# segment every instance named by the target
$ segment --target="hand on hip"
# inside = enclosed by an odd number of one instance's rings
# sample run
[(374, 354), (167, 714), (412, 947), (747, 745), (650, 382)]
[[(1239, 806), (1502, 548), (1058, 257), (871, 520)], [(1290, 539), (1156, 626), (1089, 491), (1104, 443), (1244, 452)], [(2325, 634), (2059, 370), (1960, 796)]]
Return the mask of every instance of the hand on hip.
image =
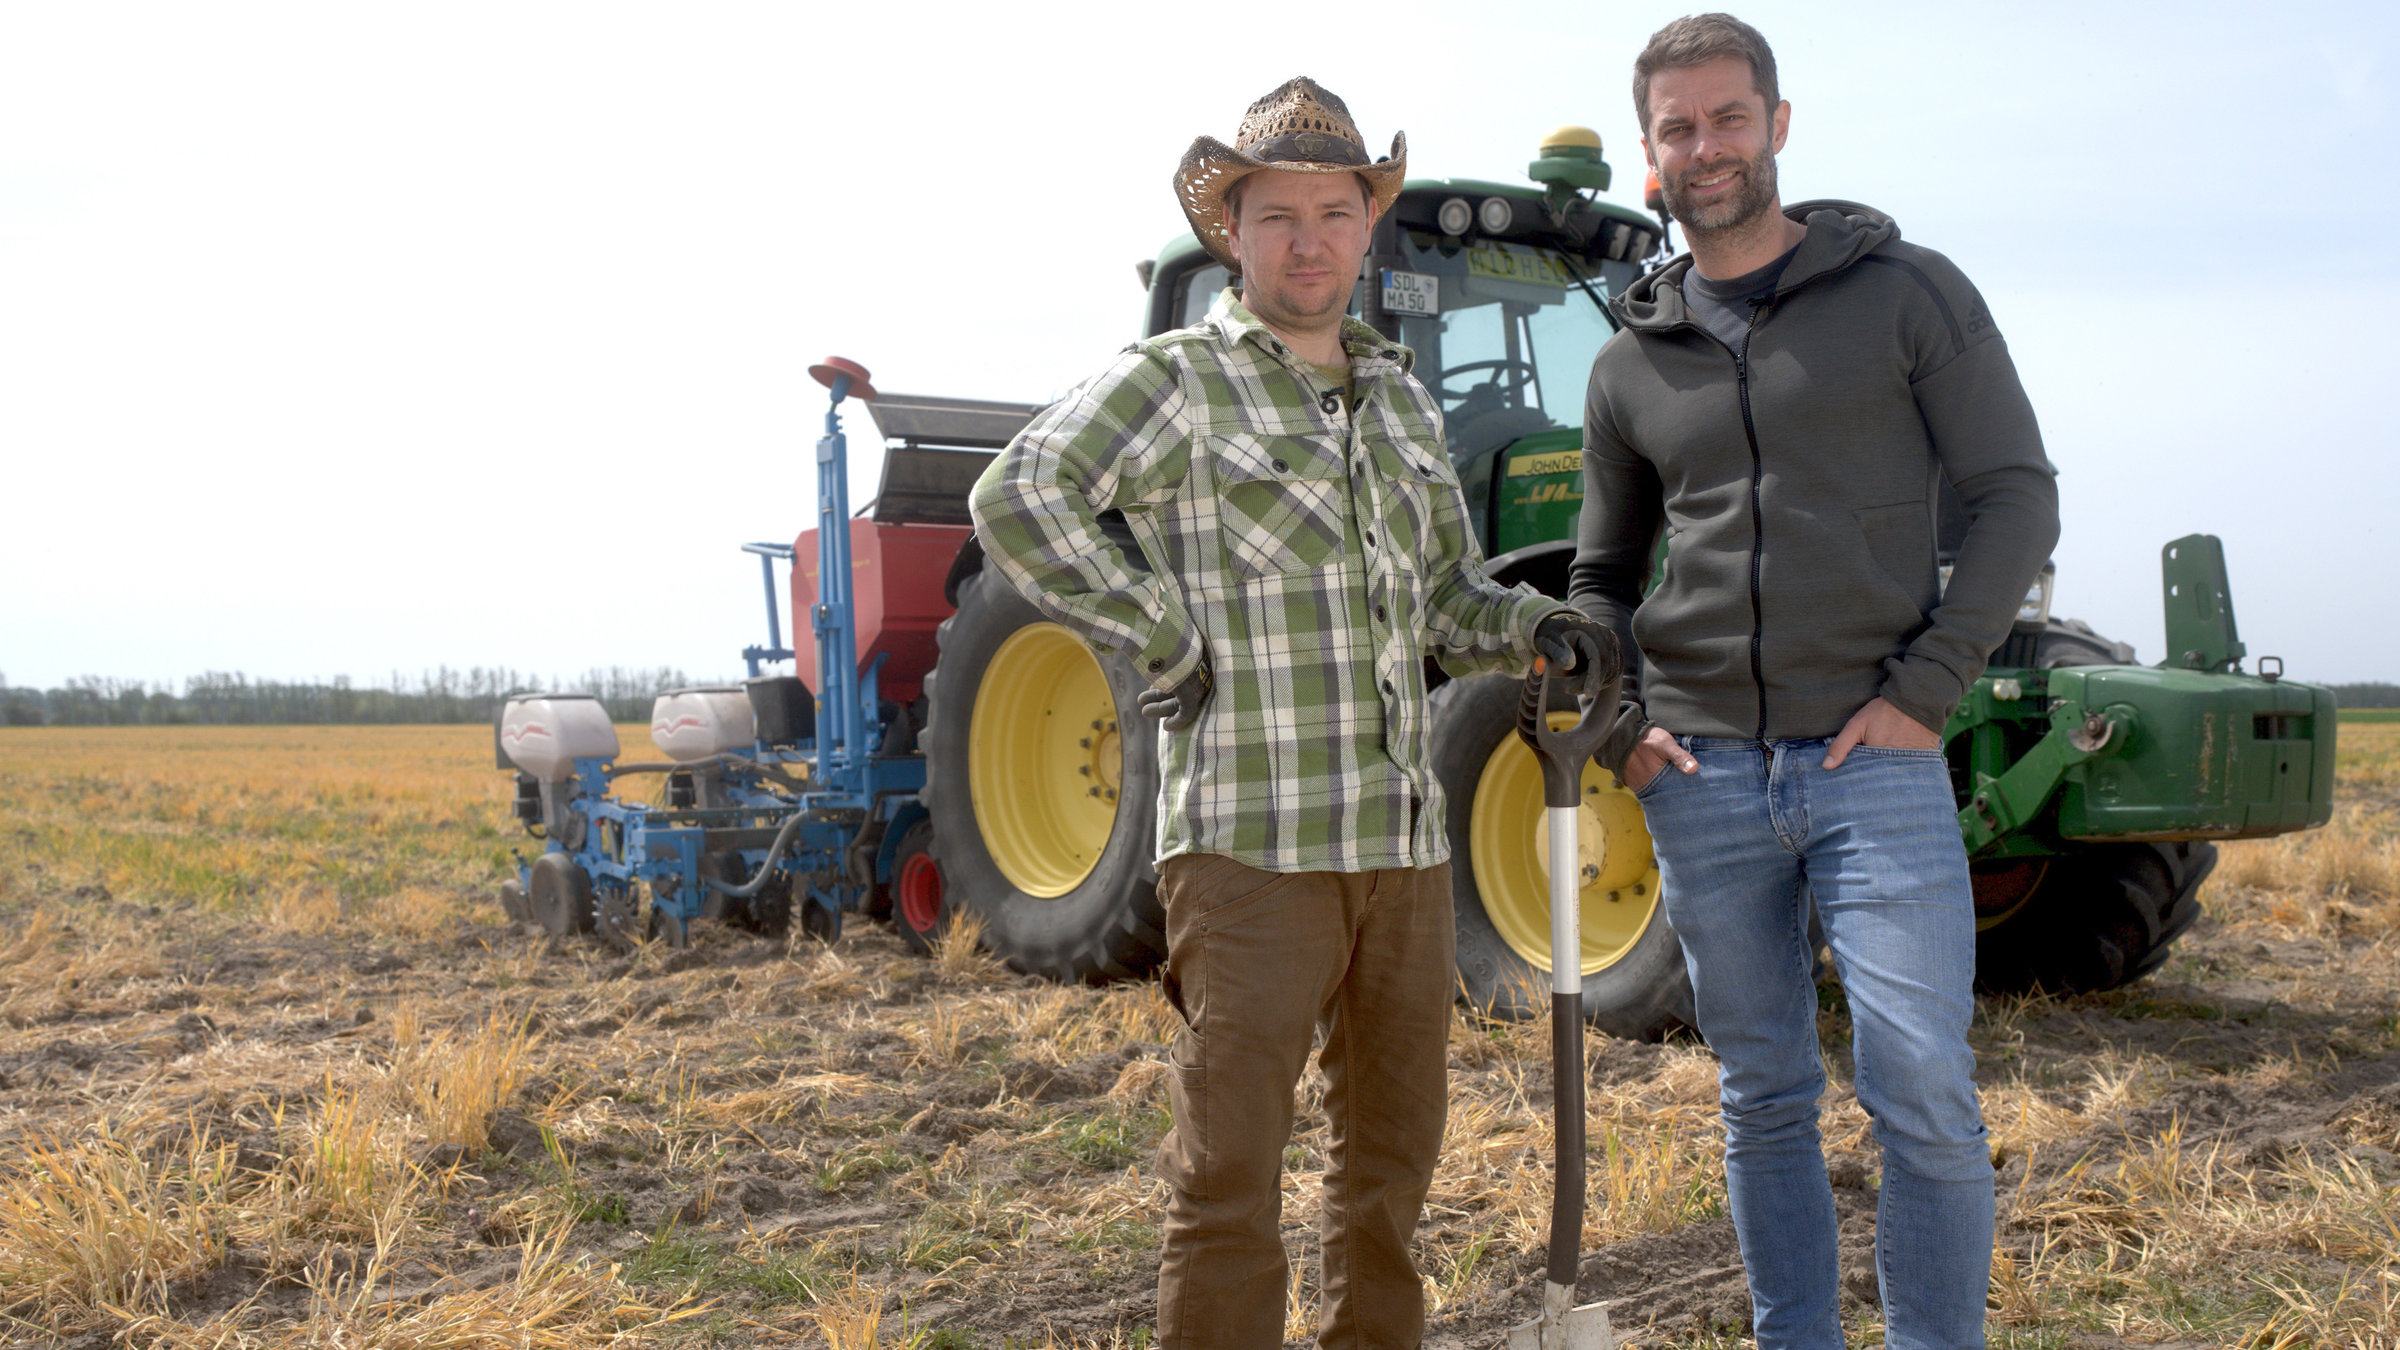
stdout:
[(1878, 695), (1853, 715), (1828, 747), (1823, 763), (1825, 770), (1835, 770), (1845, 761), (1852, 749), (1858, 746), (1924, 750), (1940, 748), (1943, 742), (1940, 733), (1927, 728)]

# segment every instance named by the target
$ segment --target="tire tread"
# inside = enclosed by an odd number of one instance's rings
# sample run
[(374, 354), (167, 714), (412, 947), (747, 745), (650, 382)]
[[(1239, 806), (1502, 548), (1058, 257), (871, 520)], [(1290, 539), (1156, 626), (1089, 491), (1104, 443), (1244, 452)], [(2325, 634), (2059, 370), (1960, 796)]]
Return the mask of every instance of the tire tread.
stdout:
[[(1009, 631), (1040, 615), (988, 567), (964, 578), (958, 585), (956, 611), (936, 628), (937, 660), (923, 683), (929, 711), (921, 741), (926, 761), (926, 783), (919, 798), (936, 824), (929, 852), (943, 871), (945, 887), (959, 887), (952, 903), (972, 905), (986, 920), (987, 944), (1013, 968), (1064, 983), (1093, 984), (1140, 978), (1164, 959), (1164, 922), (1149, 861), (1154, 841), (1135, 850), (1125, 876), (1098, 878), (1099, 884), (1116, 892), (1096, 926), (1082, 932), (1053, 932), (1046, 936), (1026, 931), (1039, 925), (1009, 922), (1014, 891), (1002, 882), (984, 889), (1008, 894), (978, 893), (970, 879), (991, 870), (979, 838), (968, 839), (974, 819), (966, 785), (947, 781), (966, 756), (962, 740), (971, 716), (972, 688), (951, 691), (951, 697), (968, 699), (966, 715), (945, 704), (941, 688), (959, 678), (943, 669), (957, 648), (991, 636), (978, 626), (1004, 623)], [(1148, 826), (1148, 812), (1136, 810), (1130, 816)], [(1016, 907), (1034, 903), (1016, 896)]]

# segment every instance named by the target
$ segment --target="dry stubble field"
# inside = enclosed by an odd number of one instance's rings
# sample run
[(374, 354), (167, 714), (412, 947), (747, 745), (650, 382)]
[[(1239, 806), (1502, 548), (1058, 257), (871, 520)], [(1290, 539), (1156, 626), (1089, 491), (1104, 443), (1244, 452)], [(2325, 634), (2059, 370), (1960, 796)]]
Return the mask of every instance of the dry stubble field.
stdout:
[[(929, 963), (865, 925), (831, 948), (708, 931), (690, 952), (619, 957), (510, 929), (491, 898), (512, 841), (486, 730), (466, 728), (0, 730), (0, 1338), (28, 1344), (202, 1346), (1126, 1346), (1147, 1344), (1159, 1188), (1148, 1163), (1168, 1123), (1160, 1077), (1173, 1017), (1151, 986), (1062, 989), (1007, 975), (960, 941)], [(1974, 1029), (2001, 1178), (2002, 1242), (1991, 1293), (1996, 1346), (2400, 1346), (2400, 724), (2344, 725), (2340, 815), (2325, 832), (2228, 847), (2202, 922), (2156, 977), (2106, 996), (1985, 1002)], [(1739, 1346), (1745, 1306), (1715, 1151), (1713, 1063), (1701, 1047), (1593, 1044), (1591, 1211), (1582, 1284), (1638, 1346)], [(1549, 1080), (1544, 1028), (1456, 1024), (1450, 1143), (1419, 1240), (1437, 1346), (1482, 1346), (1530, 1311), (1546, 1214)], [(1867, 1252), (1877, 1168), (1848, 1080), (1844, 1008), (1828, 988), (1821, 1029), (1836, 1085), (1826, 1118), (1855, 1341), (1878, 1341)], [(1303, 1254), (1324, 1122), (1312, 1081), (1289, 1154), (1287, 1233)], [(1312, 1330), (1313, 1272), (1295, 1263), (1289, 1334)]]

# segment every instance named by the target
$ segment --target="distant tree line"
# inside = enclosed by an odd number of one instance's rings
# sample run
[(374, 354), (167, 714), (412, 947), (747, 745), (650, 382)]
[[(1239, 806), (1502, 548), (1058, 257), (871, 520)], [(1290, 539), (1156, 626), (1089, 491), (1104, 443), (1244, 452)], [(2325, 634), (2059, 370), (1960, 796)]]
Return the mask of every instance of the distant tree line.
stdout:
[(12, 688), (0, 674), (0, 724), (15, 726), (66, 726), (487, 723), (507, 695), (535, 689), (598, 694), (616, 721), (646, 721), (657, 693), (699, 683), (678, 669), (594, 669), (571, 681), (508, 669), (475, 667), (460, 672), (445, 666), (412, 677), (396, 671), (383, 683), (360, 685), (343, 676), (326, 683), (253, 679), (242, 673), (209, 672), (186, 680), (180, 692), (170, 685), (92, 676), (69, 678), (61, 688)]
[[(511, 694), (535, 689), (597, 694), (617, 721), (645, 721), (655, 695), (673, 688), (730, 680), (695, 680), (677, 668), (596, 668), (573, 680), (535, 676), (507, 668), (452, 669), (445, 666), (412, 677), (396, 672), (382, 683), (361, 686), (344, 676), (325, 683), (254, 680), (242, 673), (209, 672), (185, 681), (182, 689), (96, 676), (75, 677), (50, 690), (10, 687), (0, 674), (0, 726), (63, 726), (488, 723), (498, 703)], [(2400, 683), (2366, 682), (2331, 685), (2339, 707), (2400, 709)]]

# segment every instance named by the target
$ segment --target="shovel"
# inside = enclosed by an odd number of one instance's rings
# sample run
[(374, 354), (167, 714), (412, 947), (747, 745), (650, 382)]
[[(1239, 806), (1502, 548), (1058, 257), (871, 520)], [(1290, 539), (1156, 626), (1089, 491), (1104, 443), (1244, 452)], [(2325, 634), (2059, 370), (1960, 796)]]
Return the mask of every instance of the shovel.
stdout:
[(1608, 1314), (1599, 1303), (1573, 1307), (1585, 1197), (1585, 1097), (1581, 976), (1579, 819), (1582, 768), (1603, 741), (1617, 713), (1622, 670), (1613, 648), (1577, 672), (1580, 719), (1573, 727), (1553, 729), (1546, 714), (1553, 677), (1546, 661), (1538, 658), (1520, 697), (1518, 731), (1540, 763), (1545, 785), (1551, 917), (1555, 1180), (1546, 1276), (1539, 1316), (1508, 1331), (1504, 1350), (1610, 1350), (1614, 1343)]

